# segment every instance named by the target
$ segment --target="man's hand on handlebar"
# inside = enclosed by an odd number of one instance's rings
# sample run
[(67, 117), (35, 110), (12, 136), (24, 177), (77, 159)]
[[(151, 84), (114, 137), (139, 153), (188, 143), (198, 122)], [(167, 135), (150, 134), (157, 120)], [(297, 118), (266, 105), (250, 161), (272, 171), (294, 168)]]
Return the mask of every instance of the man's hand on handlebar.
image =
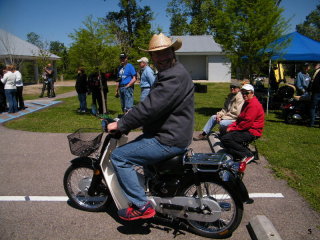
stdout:
[(112, 134), (116, 134), (114, 133), (119, 132), (118, 125), (118, 123), (116, 122), (111, 122), (113, 123), (109, 123), (107, 126), (107, 129), (108, 133)]

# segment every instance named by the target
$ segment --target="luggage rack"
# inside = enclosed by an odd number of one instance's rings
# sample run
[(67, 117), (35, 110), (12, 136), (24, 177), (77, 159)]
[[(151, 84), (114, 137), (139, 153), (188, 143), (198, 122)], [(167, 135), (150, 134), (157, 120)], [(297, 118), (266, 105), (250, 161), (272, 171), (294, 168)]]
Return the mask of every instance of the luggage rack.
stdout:
[(224, 153), (194, 153), (194, 154), (185, 158), (183, 163), (193, 165), (196, 169), (197, 171), (202, 172), (217, 172), (221, 167), (227, 160), (232, 159), (228, 154)]

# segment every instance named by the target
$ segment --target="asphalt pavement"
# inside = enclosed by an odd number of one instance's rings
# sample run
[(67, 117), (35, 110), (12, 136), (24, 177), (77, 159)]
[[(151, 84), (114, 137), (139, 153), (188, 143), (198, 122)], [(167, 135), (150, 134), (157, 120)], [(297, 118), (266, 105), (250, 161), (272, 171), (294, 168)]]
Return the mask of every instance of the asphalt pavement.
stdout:
[[(0, 124), (0, 239), (75, 239), (79, 240), (94, 239), (206, 239), (184, 230), (177, 230), (174, 225), (154, 220), (150, 220), (143, 224), (133, 223), (127, 226), (123, 224), (116, 215), (112, 204), (106, 212), (92, 213), (78, 210), (68, 204), (62, 183), (64, 173), (69, 165), (69, 161), (75, 157), (70, 153), (66, 134), (29, 132), (9, 129)], [(265, 215), (273, 224), (283, 239), (302, 240), (313, 240), (320, 239), (320, 214), (312, 210), (303, 198), (294, 190), (289, 187), (285, 181), (275, 178), (268, 164), (267, 160), (262, 157), (258, 162), (248, 165), (244, 179), (249, 192), (255, 200), (253, 204), (244, 206), (244, 214), (241, 224), (230, 239), (235, 240), (246, 240), (250, 239), (246, 226), (252, 218), (258, 215)], [(207, 141), (196, 141), (191, 146), (195, 152), (211, 152)], [(133, 139), (141, 133), (133, 132), (129, 134), (129, 139)]]

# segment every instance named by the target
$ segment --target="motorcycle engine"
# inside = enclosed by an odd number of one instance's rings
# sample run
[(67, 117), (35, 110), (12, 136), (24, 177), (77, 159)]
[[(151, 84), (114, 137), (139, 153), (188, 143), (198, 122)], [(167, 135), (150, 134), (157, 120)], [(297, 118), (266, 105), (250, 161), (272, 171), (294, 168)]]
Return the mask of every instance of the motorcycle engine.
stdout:
[(161, 197), (172, 197), (176, 196), (177, 191), (181, 180), (173, 178), (172, 179), (164, 180), (156, 179), (158, 180), (151, 180), (151, 183), (150, 181), (149, 186), (151, 190), (153, 195)]

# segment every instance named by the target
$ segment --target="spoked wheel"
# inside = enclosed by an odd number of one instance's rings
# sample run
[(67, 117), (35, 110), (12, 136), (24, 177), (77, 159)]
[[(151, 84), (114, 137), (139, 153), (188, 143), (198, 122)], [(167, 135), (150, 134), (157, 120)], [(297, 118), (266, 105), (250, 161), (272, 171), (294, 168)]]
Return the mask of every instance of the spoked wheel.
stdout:
[[(209, 180), (210, 181), (201, 182), (201, 186), (202, 192), (204, 198), (209, 198), (217, 201), (221, 209), (221, 216), (217, 221), (209, 223), (189, 220), (187, 221), (190, 226), (192, 231), (199, 235), (211, 238), (224, 238), (229, 237), (236, 228), (237, 228), (241, 221), (243, 212), (243, 205), (241, 201), (237, 200), (229, 190), (222, 183)], [(185, 187), (181, 193), (181, 195), (198, 198), (196, 185), (190, 184)]]
[(89, 166), (71, 165), (67, 170), (64, 177), (64, 188), (67, 195), (72, 202), (80, 209), (93, 212), (97, 212), (105, 209), (107, 203), (110, 198), (110, 194), (106, 184), (103, 180), (98, 184), (94, 192), (89, 195), (88, 191), (91, 185), (92, 180), (93, 176), (93, 168)]

